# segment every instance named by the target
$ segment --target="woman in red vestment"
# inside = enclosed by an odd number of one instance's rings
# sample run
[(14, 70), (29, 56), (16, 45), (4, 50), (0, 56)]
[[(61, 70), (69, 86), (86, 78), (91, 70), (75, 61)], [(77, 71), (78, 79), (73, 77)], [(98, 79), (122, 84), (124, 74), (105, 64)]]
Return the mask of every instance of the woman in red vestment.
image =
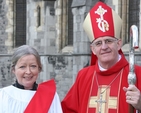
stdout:
[(108, 6), (102, 2), (98, 2), (90, 11), (86, 17), (83, 26), (90, 40), (92, 53), (91, 66), (86, 67), (79, 71), (75, 82), (63, 100), (62, 103), (63, 112), (66, 113), (126, 113), (130, 112), (129, 110), (130, 106), (134, 107), (134, 112), (141, 112), (141, 95), (140, 93), (141, 89), (141, 85), (139, 82), (141, 79), (140, 73), (141, 67), (135, 65), (135, 72), (137, 80), (135, 85), (129, 85), (127, 80), (129, 71), (129, 63), (125, 58), (122, 52), (121, 48), (122, 44), (122, 40), (120, 39), (120, 35), (122, 22), (121, 18)]

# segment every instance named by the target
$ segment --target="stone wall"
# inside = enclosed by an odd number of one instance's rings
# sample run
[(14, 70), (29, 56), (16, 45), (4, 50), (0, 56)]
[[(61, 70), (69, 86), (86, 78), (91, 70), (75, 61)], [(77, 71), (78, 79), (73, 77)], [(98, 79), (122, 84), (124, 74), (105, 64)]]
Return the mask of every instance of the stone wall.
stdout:
[[(74, 82), (76, 78), (78, 71), (89, 64), (90, 54), (90, 44), (88, 39), (82, 27), (83, 21), (87, 13), (95, 2), (95, 0), (74, 0), (72, 7), (73, 19), (73, 44), (69, 48), (68, 46), (61, 48), (62, 42), (67, 40), (61, 40), (61, 29), (64, 27), (61, 27), (61, 13), (62, 15), (61, 8), (62, 10), (59, 0), (56, 0), (56, 4), (53, 2), (37, 0), (27, 0), (27, 36), (26, 43), (36, 48), (41, 55), (41, 59), (43, 66), (43, 70), (40, 74), (37, 81), (39, 83), (51, 79), (55, 79), (57, 88), (57, 91), (59, 95), (61, 100), (62, 100)], [(13, 12), (12, 8), (13, 0), (0, 0), (0, 26), (1, 24), (0, 31), (0, 73), (0, 88), (9, 85), (13, 83), (15, 78), (10, 71), (10, 55), (3, 55), (8, 53), (12, 53), (11, 49), (7, 47), (12, 47), (13, 42), (12, 38), (13, 34), (13, 24), (12, 22), (13, 18), (12, 16)], [(37, 9), (38, 5), (41, 9), (41, 25), (37, 27)], [(135, 58), (137, 64), (141, 66), (141, 59), (140, 57), (141, 55), (138, 51)], [(112, 6), (117, 9), (113, 4), (112, 0), (108, 0), (108, 3)], [(125, 53), (127, 59), (128, 61), (128, 53)], [(56, 5), (56, 9), (54, 9), (54, 5)], [(117, 2), (114, 3), (117, 4)], [(65, 17), (65, 15), (62, 16)]]
[(11, 82), (12, 84), (14, 79), (11, 73), (10, 66), (10, 56), (8, 55), (0, 55), (0, 88), (3, 87), (4, 87), (11, 84)]
[(7, 36), (8, 36), (6, 32), (7, 22), (8, 24), (7, 16), (7, 12), (6, 1), (4, 0), (0, 0), (0, 54), (6, 54), (7, 52), (7, 46), (5, 46), (5, 41), (7, 40)]

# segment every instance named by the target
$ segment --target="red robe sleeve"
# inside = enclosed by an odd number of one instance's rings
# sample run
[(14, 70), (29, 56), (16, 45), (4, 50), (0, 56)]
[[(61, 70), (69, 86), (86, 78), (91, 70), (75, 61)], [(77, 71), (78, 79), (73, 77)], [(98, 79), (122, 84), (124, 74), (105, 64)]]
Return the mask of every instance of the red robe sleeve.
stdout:
[(66, 96), (61, 103), (63, 111), (63, 113), (87, 113), (84, 111), (87, 111), (87, 106), (89, 98), (90, 87), (91, 83), (91, 77), (93, 74), (94, 67), (90, 68), (86, 68), (88, 67), (84, 68), (81, 70), (80, 70), (78, 74), (75, 82), (69, 91)]
[(64, 99), (61, 103), (63, 111), (63, 113), (79, 113), (77, 112), (78, 108), (78, 99), (76, 87), (77, 85), (76, 84), (78, 83), (75, 83), (71, 88)]

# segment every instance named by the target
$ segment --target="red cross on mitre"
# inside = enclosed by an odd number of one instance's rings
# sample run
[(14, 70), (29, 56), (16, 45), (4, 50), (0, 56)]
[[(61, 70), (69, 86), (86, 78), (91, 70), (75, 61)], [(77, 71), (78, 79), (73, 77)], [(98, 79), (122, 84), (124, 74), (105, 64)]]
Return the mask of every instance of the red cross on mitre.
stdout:
[(86, 17), (83, 24), (83, 27), (87, 34), (90, 40), (91, 41), (92, 41), (97, 38), (105, 36), (110, 36), (116, 38), (120, 38), (121, 26), (122, 22), (121, 19), (117, 13), (104, 3), (102, 2), (98, 2), (90, 11)]

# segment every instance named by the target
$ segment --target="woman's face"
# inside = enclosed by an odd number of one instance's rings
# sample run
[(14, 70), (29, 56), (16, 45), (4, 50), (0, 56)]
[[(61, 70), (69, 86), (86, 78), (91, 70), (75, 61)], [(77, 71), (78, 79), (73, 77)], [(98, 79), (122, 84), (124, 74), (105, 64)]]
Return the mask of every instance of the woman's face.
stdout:
[(35, 56), (33, 55), (27, 55), (22, 57), (17, 61), (17, 65), (16, 63), (14, 70), (13, 68), (13, 73), (14, 73), (19, 84), (24, 86), (25, 89), (32, 89), (33, 85), (37, 78), (39, 73), (40, 73), (39, 65), (38, 64)]

